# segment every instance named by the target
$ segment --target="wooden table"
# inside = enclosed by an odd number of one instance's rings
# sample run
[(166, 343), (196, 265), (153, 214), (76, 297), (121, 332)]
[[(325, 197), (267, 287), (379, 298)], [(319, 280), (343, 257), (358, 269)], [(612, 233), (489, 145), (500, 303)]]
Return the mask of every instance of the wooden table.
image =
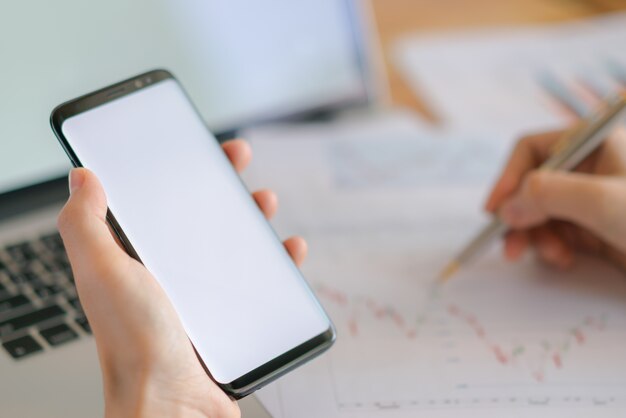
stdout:
[(428, 106), (415, 95), (391, 63), (390, 51), (392, 43), (399, 37), (418, 31), (427, 31), (492, 26), (515, 25), (537, 23), (546, 23), (570, 20), (626, 9), (626, 0), (371, 0), (380, 35), (391, 91), (392, 104), (412, 108), (419, 111), (430, 119), (434, 119), (434, 115), (429, 111)]

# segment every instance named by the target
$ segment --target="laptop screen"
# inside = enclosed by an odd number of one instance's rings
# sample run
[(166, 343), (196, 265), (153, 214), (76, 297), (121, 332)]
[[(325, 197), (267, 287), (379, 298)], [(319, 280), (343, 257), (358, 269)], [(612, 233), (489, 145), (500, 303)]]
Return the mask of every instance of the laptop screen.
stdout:
[(364, 68), (360, 65), (360, 47), (351, 0), (150, 0), (91, 2), (76, 0), (61, 0), (53, 2), (38, 2), (35, 11), (31, 2), (11, 2), (0, 16), (0, 42), (2, 86), (0, 97), (0, 193), (60, 176), (69, 169), (69, 163), (53, 136), (48, 120), (51, 110), (64, 101), (153, 68), (166, 68), (178, 77), (211, 129), (218, 133), (260, 121), (304, 112), (313, 109), (366, 101)]

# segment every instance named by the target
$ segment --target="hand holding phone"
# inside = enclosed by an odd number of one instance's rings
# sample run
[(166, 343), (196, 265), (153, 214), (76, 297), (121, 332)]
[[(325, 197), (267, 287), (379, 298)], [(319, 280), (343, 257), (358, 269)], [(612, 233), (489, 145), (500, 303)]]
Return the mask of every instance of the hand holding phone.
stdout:
[(335, 339), (334, 327), (299, 271), (269, 225), (179, 84), (171, 74), (163, 70), (156, 70), (124, 81), (58, 106), (51, 115), (52, 128), (74, 165), (87, 167), (97, 175), (106, 190), (109, 209), (105, 217), (128, 254), (147, 268), (168, 297), (205, 369), (222, 389), (235, 398), (243, 397), (328, 349)]
[[(77, 289), (95, 335), (102, 368), (106, 400), (107, 416), (126, 416), (132, 411), (142, 411), (142, 416), (174, 416), (176, 411), (201, 411), (212, 417), (238, 417), (238, 408), (207, 375), (197, 359), (190, 342), (169, 300), (145, 267), (129, 256), (116, 242), (106, 222), (107, 203), (104, 191), (94, 174), (84, 169), (75, 169), (71, 175), (71, 196), (59, 218), (59, 227), (74, 270)], [(223, 149), (237, 171), (242, 171), (250, 159), (250, 147), (240, 139), (224, 144)], [(252, 193), (264, 215), (269, 219), (276, 210), (276, 198), (270, 191)], [(297, 265), (302, 262), (306, 254), (306, 245), (302, 239), (294, 237), (285, 241), (285, 246)]]

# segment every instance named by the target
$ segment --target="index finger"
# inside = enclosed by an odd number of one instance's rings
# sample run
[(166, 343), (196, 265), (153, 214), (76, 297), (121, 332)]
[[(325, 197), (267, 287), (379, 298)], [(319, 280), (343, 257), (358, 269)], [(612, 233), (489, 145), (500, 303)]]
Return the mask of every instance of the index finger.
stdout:
[(502, 173), (492, 189), (485, 205), (485, 209), (493, 214), (496, 211), (506, 198), (513, 194), (519, 186), (525, 174), (536, 168), (548, 158), (554, 145), (562, 137), (562, 132), (558, 131), (543, 133), (524, 137), (517, 143)]
[(241, 139), (234, 139), (226, 142), (222, 144), (222, 148), (231, 162), (237, 172), (240, 172), (244, 170), (250, 162), (252, 157), (252, 152), (249, 144), (245, 141)]

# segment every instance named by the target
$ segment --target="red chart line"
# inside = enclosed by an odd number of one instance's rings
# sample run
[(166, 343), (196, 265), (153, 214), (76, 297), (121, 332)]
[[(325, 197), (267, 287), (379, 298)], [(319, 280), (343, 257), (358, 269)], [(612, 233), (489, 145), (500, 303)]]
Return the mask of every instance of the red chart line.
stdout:
[[(544, 351), (550, 352), (531, 373), (534, 379), (539, 382), (544, 381), (546, 372), (550, 362), (556, 371), (564, 368), (564, 355), (569, 351), (569, 347), (573, 345), (580, 346), (584, 345), (587, 340), (587, 330), (603, 331), (606, 325), (606, 319), (602, 317), (598, 319), (589, 315), (581, 324), (571, 329), (569, 333), (565, 335), (564, 341), (560, 344), (554, 344), (546, 343), (544, 347)], [(517, 344), (510, 352), (502, 348), (502, 346), (492, 341), (481, 322), (471, 313), (463, 310), (456, 305), (452, 304), (448, 306), (448, 314), (466, 324), (483, 343), (492, 354), (498, 363), (502, 365), (512, 365), (515, 359), (520, 357), (529, 351), (524, 344)], [(544, 361), (547, 357), (548, 361)]]
[(318, 296), (341, 307), (352, 311), (348, 320), (348, 331), (352, 337), (357, 337), (360, 335), (358, 323), (356, 316), (359, 311), (365, 311), (374, 318), (380, 321), (390, 321), (403, 335), (409, 339), (414, 339), (417, 335), (417, 327), (409, 325), (409, 321), (400, 313), (394, 307), (382, 304), (371, 298), (367, 298), (362, 300), (351, 300), (344, 292), (322, 285), (318, 285), (315, 289)]
[[(360, 298), (350, 298), (346, 293), (324, 285), (317, 285), (316, 290), (318, 296), (350, 312), (347, 325), (350, 336), (356, 338), (360, 336), (360, 329), (357, 319), (358, 313), (366, 312), (374, 318), (380, 321), (389, 321), (402, 334), (409, 339), (416, 338), (420, 321), (413, 325), (400, 313), (394, 307), (377, 302), (372, 297)], [(543, 355), (537, 366), (529, 370), (532, 377), (538, 382), (544, 382), (547, 369), (561, 370), (566, 365), (565, 358), (571, 347), (576, 346), (583, 346), (587, 341), (589, 331), (602, 332), (606, 326), (606, 320), (603, 316), (599, 318), (587, 316), (582, 322), (565, 333), (563, 339), (557, 343), (544, 342)], [(516, 367), (523, 358), (530, 355), (528, 348), (525, 344), (517, 344), (511, 349), (507, 349), (501, 344), (493, 340), (482, 323), (473, 313), (464, 310), (454, 304), (449, 304), (446, 312), (453, 318), (468, 326), (500, 365), (510, 367)]]

